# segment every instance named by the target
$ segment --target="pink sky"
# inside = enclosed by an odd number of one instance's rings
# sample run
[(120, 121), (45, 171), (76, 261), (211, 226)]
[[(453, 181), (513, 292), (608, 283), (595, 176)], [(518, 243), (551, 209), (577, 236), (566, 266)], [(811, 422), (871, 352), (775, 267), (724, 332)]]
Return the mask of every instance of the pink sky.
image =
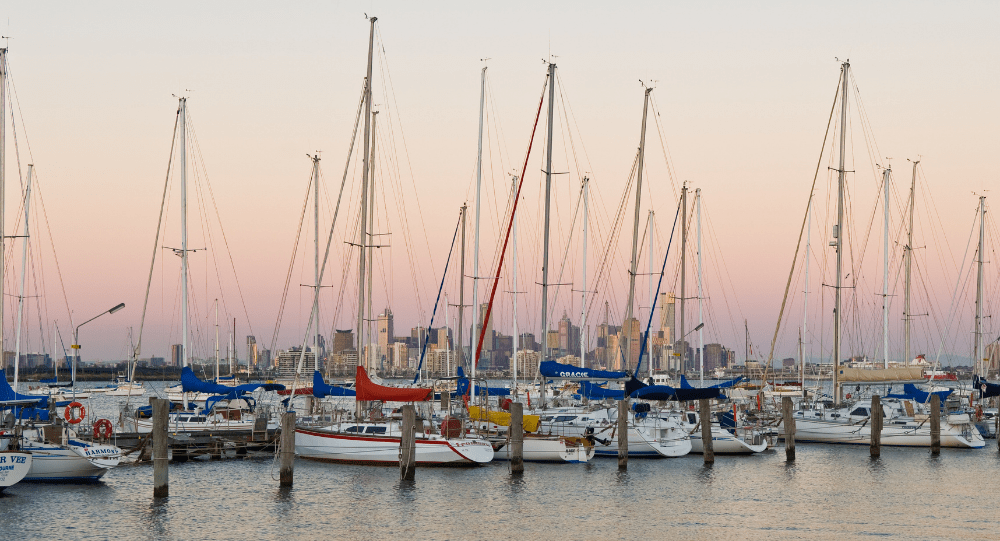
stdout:
[[(237, 321), (240, 356), (250, 327), (264, 345), (270, 344), (310, 166), (306, 153), (322, 150), (325, 187), (339, 183), (365, 66), (368, 26), (363, 13), (376, 14), (392, 86), (392, 100), (384, 100), (385, 79), (375, 76), (376, 103), (397, 121), (394, 141), (412, 238), (421, 307), (429, 313), (461, 202), (472, 201), (481, 59), (488, 56), (493, 108), (505, 136), (494, 140), (493, 167), (485, 171), (481, 276), (489, 275), (510, 170), (520, 167), (545, 71), (542, 59), (552, 52), (574, 120), (573, 137), (582, 158), (579, 169), (567, 159), (568, 142), (557, 137), (554, 160), (560, 175), (551, 265), (558, 272), (580, 172), (591, 175), (596, 207), (617, 208), (638, 141), (643, 92), (638, 79), (653, 81), (662, 130), (677, 178), (702, 189), (715, 236), (705, 250), (724, 254), (732, 284), (723, 288), (708, 270), (715, 322), (705, 337), (742, 350), (741, 320), (746, 317), (758, 348), (769, 344), (840, 68), (834, 57), (849, 58), (882, 157), (891, 157), (898, 194), (907, 196), (910, 157), (922, 156), (923, 174), (948, 240), (959, 261), (970, 231), (977, 193), (995, 187), (1000, 49), (995, 29), (1000, 7), (991, 3), (932, 4), (847, 2), (834, 5), (712, 3), (698, 4), (505, 3), (483, 8), (457, 3), (430, 8), (378, 2), (351, 4), (181, 3), (164, 6), (65, 3), (40, 6), (5, 3), (10, 67), (32, 154), (21, 148), (21, 161), (36, 165), (69, 302), (77, 323), (122, 301), (127, 310), (90, 323), (80, 336), (85, 358), (122, 358), (129, 326), (138, 327), (176, 106), (175, 94), (187, 93), (204, 164), (212, 185), (249, 313), (247, 322), (230, 274), (223, 278), (226, 303)], [(541, 145), (540, 131), (525, 184), (520, 260), (521, 324), (537, 332)], [(376, 282), (374, 310), (391, 302), (399, 335), (416, 324), (417, 309), (401, 223), (392, 218), (392, 255), (377, 268), (391, 287)], [(142, 355), (165, 355), (179, 338), (175, 299), (177, 258), (160, 254)], [(651, 199), (661, 236), (667, 234), (676, 202), (654, 124), (650, 123), (643, 220)], [(357, 271), (349, 272), (339, 320), (332, 322), (347, 232), (338, 231), (332, 288), (324, 291), (323, 329), (353, 327)], [(300, 261), (293, 272), (289, 305), (277, 344), (281, 348), (300, 342), (308, 312), (309, 271)], [(862, 234), (873, 211), (876, 190), (859, 125), (855, 125), (856, 219)], [(206, 280), (207, 254), (193, 256), (200, 333), (192, 354), (209, 354), (209, 306), (218, 293)], [(928, 285), (948, 309), (956, 270), (935, 262), (942, 247), (928, 246)], [(632, 217), (629, 210), (614, 264), (611, 295), (621, 314)], [(18, 222), (18, 182), (12, 141), (8, 147), (7, 235)], [(65, 308), (52, 264), (45, 264), (48, 309), (67, 335)], [(792, 304), (792, 320), (775, 356), (791, 356), (802, 307)], [(592, 279), (599, 265), (596, 223), (607, 230), (607, 216), (595, 216), (587, 271)], [(174, 189), (164, 245), (177, 246), (177, 190)], [(881, 289), (881, 270), (868, 266), (867, 296)], [(191, 211), (192, 247), (204, 248), (195, 210)], [(357, 186), (340, 222), (354, 224)], [(814, 248), (822, 251), (830, 231), (813, 229)], [(28, 350), (41, 349), (36, 313)], [(498, 328), (510, 332), (509, 307), (498, 312)], [(968, 316), (949, 332), (968, 337)], [(881, 251), (870, 248), (865, 265), (880, 264)], [(6, 292), (16, 294), (16, 272), (8, 272)], [(644, 307), (648, 287), (644, 276), (636, 290)], [(8, 336), (13, 325), (9, 297), (4, 315)], [(879, 214), (870, 244), (881, 247)], [(580, 306), (557, 304), (555, 318)], [(390, 197), (384, 209), (395, 217), (397, 205)], [(411, 194), (418, 189), (423, 222)], [(967, 355), (968, 345), (959, 341), (955, 353)], [(457, 291), (450, 281), (450, 302), (457, 303)], [(859, 348), (873, 352), (870, 335)], [(569, 269), (580, 275), (578, 254)], [(327, 228), (332, 207), (323, 209)]]

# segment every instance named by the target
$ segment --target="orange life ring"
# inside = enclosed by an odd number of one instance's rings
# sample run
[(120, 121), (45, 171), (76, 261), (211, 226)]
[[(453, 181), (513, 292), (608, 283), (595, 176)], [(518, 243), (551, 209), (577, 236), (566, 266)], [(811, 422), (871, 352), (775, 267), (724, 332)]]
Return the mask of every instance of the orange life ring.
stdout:
[(845, 399), (851, 399), (851, 395), (852, 394), (848, 393), (845, 395)]
[(86, 415), (86, 408), (80, 403), (76, 401), (72, 402), (65, 408), (64, 413), (65, 419), (71, 424), (77, 424), (81, 422)]
[(93, 435), (94, 439), (110, 439), (113, 434), (113, 426), (110, 420), (103, 418), (94, 422), (93, 429)]

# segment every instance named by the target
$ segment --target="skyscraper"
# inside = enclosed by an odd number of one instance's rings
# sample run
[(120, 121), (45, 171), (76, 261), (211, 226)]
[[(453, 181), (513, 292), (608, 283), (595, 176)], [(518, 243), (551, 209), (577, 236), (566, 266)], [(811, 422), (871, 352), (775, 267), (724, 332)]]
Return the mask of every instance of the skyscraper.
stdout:
[(249, 370), (254, 370), (258, 368), (259, 362), (259, 352), (255, 337), (252, 335), (247, 335), (247, 364)]
[(377, 362), (377, 366), (383, 367), (386, 363), (390, 354), (390, 346), (394, 341), (393, 316), (391, 310), (387, 307), (383, 312), (377, 316), (378, 350), (376, 356)]
[(183, 344), (175, 344), (171, 346), (171, 366), (180, 367), (182, 364)]

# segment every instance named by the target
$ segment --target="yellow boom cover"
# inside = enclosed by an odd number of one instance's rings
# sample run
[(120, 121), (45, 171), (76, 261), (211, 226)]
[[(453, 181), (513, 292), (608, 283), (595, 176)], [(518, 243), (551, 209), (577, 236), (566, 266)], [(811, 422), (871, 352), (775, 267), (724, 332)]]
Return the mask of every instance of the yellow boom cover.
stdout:
[[(492, 411), (484, 412), (482, 408), (478, 406), (470, 406), (469, 411), (470, 419), (475, 420), (486, 420), (497, 425), (504, 426), (510, 426), (511, 414), (504, 411)], [(525, 432), (537, 432), (540, 424), (540, 417), (536, 415), (522, 415), (523, 423)]]

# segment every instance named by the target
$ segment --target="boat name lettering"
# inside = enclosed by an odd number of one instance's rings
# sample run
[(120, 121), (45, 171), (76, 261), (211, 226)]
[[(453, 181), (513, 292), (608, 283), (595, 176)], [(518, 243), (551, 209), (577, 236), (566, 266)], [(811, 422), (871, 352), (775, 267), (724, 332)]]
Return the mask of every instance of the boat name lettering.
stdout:
[(26, 462), (26, 456), (6, 455), (2, 455), (4, 456), (0, 456), (0, 464), (3, 464), (7, 462), (7, 458), (10, 458), (10, 462), (16, 464), (22, 464)]

